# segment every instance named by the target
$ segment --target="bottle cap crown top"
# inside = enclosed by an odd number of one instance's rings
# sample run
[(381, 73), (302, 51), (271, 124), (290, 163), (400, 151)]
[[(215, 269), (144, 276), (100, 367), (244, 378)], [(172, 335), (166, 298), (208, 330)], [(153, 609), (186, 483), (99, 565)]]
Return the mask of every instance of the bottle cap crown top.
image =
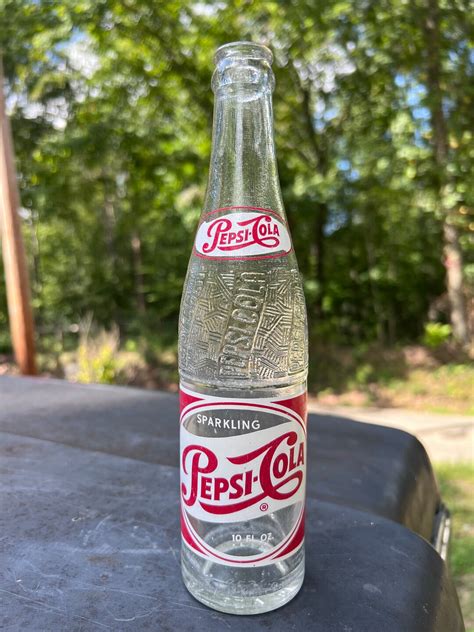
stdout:
[(273, 60), (273, 55), (270, 49), (265, 46), (248, 41), (239, 41), (228, 43), (219, 47), (214, 56), (214, 61), (217, 66), (223, 59), (235, 58), (237, 60), (265, 60), (270, 66)]
[(231, 85), (263, 86), (267, 85), (272, 91), (274, 84), (274, 78), (271, 66), (273, 59), (273, 53), (265, 46), (245, 41), (239, 41), (226, 44), (217, 49), (214, 58), (216, 67), (212, 80), (212, 87), (214, 91)]

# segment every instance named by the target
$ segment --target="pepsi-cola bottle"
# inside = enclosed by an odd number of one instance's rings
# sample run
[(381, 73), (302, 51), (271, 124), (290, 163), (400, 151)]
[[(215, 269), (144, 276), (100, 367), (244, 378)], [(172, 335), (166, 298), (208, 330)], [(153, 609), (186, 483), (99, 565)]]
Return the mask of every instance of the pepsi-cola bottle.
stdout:
[(206, 198), (191, 257), (181, 304), (179, 340), (181, 474), (182, 572), (186, 587), (198, 600), (217, 610), (240, 615), (270, 611), (288, 602), (300, 589), (304, 575), (304, 526), (306, 445), (307, 328), (304, 295), (281, 196), (273, 138), (272, 97), (274, 78), (271, 68), (272, 54), (267, 48), (248, 42), (236, 42), (220, 47), (215, 56), (216, 67), (212, 82), (215, 98), (212, 156)]

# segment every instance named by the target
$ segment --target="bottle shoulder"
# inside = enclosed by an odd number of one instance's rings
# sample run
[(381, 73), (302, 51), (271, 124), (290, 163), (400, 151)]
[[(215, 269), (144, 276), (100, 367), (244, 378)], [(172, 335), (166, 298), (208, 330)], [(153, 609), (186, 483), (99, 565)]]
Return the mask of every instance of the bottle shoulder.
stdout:
[(191, 261), (181, 307), (179, 341), (179, 367), (182, 378), (216, 386), (231, 384), (237, 388), (250, 384), (263, 388), (272, 384), (296, 384), (305, 380), (308, 365), (306, 309), (302, 285), (296, 263), (287, 258), (279, 263), (263, 261), (251, 265), (240, 262), (224, 265), (195, 260)]

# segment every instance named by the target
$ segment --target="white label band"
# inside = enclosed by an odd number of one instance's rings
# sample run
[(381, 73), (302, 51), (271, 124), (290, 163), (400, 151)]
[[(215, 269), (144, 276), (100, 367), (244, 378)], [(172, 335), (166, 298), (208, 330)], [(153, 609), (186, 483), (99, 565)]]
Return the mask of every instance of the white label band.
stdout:
[[(237, 565), (265, 565), (293, 554), (302, 544), (304, 536), (304, 509), (306, 462), (306, 392), (289, 398), (265, 399), (228, 399), (204, 395), (181, 388), (181, 496), (183, 541), (197, 554), (223, 564)], [(277, 534), (259, 535), (268, 538), (264, 553), (239, 556), (237, 546), (235, 555), (212, 548), (198, 532), (196, 521), (204, 522), (210, 532), (212, 523), (229, 525), (261, 519), (282, 509), (290, 511), (291, 518), (285, 520), (285, 530), (280, 529)], [(250, 527), (248, 538), (253, 538)]]
[(201, 224), (198, 229), (195, 241), (195, 255), (206, 258), (234, 259), (249, 258), (269, 258), (283, 256), (289, 253), (292, 249), (291, 238), (282, 218), (272, 211), (262, 210), (257, 211), (241, 210), (215, 217), (216, 211), (209, 214)]

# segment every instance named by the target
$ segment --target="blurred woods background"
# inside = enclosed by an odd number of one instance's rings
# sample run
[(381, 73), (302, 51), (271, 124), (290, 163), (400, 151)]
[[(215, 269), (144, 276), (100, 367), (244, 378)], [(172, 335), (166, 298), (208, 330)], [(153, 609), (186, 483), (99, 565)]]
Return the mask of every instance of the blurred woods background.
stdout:
[[(1, 0), (0, 24), (7, 107), (12, 123), (40, 355), (41, 369), (85, 381), (124, 382), (166, 387), (176, 382), (176, 333), (180, 294), (205, 189), (210, 150), (213, 96), (210, 87), (213, 50), (229, 40), (248, 39), (267, 44), (275, 54), (275, 131), (282, 189), (304, 283), (310, 319), (312, 354), (311, 385), (329, 398), (352, 390), (364, 395), (355, 402), (420, 404), (462, 412), (473, 411), (469, 393), (474, 375), (465, 347), (473, 330), (474, 243), (474, 103), (474, 67), (472, 5), (468, 0), (317, 0), (196, 2), (191, 0)], [(10, 352), (4, 280), (0, 269), (0, 353)], [(401, 384), (412, 380), (407, 400)]]

